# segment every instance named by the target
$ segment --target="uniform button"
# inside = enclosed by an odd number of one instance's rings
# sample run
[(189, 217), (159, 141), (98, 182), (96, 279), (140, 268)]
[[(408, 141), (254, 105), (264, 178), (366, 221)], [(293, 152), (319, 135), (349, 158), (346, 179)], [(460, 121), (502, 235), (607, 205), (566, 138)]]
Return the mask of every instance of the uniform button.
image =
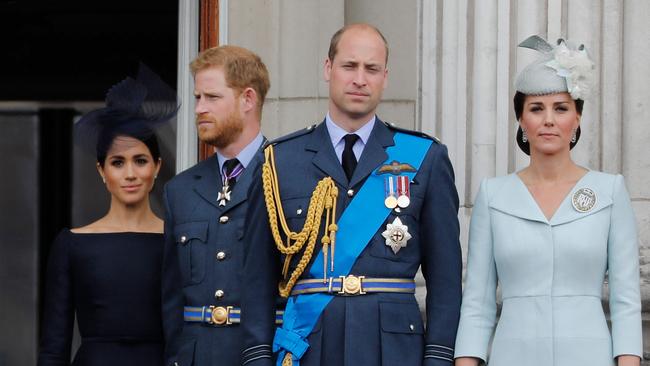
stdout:
[(224, 291), (219, 289), (215, 293), (215, 298), (217, 299), (221, 299), (225, 295)]
[(410, 330), (413, 331), (414, 331), (415, 328), (413, 324), (410, 324), (409, 327)]
[(226, 253), (222, 251), (219, 251), (216, 255), (216, 259), (220, 261), (224, 259), (225, 259), (226, 255)]
[(223, 224), (227, 223), (229, 221), (229, 217), (227, 216), (222, 216), (219, 218), (219, 222)]
[(181, 236), (180, 238), (180, 242), (183, 243), (185, 243), (187, 241), (187, 237), (185, 236)]
[(347, 192), (347, 194), (349, 197), (353, 197), (354, 193), (355, 193), (353, 189), (349, 189)]

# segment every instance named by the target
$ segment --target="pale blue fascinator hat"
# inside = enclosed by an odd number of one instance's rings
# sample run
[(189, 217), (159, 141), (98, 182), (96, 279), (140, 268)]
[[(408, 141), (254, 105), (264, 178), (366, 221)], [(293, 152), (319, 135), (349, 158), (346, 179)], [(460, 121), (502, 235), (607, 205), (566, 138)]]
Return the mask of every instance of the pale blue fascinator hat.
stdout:
[(594, 87), (595, 66), (583, 44), (578, 45), (560, 38), (554, 46), (535, 34), (520, 43), (519, 47), (532, 49), (540, 52), (540, 57), (524, 68), (516, 78), (515, 89), (520, 92), (527, 95), (544, 95), (564, 92), (568, 92), (575, 100), (579, 99), (584, 100), (590, 95)]
[[(545, 39), (533, 34), (517, 46), (538, 51), (540, 55), (537, 59), (527, 66), (517, 75), (515, 83), (515, 90), (526, 95), (544, 95), (568, 92), (574, 100), (586, 100), (594, 89), (595, 67), (593, 62), (583, 44), (576, 45), (575, 43), (559, 38), (555, 45), (550, 45)], [(519, 126), (516, 139), (519, 146), (526, 154), (530, 154), (530, 145), (522, 140), (523, 132)], [(570, 148), (575, 146), (580, 136), (580, 127), (577, 128), (575, 141), (571, 141)]]

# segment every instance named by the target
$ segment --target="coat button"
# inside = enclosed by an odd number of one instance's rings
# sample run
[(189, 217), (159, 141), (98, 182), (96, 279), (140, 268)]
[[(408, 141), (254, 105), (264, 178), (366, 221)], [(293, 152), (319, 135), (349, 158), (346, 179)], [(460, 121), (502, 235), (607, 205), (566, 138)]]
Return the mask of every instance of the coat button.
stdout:
[(227, 216), (222, 216), (219, 218), (219, 222), (223, 224), (227, 223), (229, 221), (229, 217)]
[(224, 259), (225, 259), (226, 255), (226, 253), (222, 251), (219, 251), (216, 255), (216, 259), (220, 261)]
[(355, 193), (353, 189), (349, 189), (347, 192), (347, 194), (349, 197), (353, 197), (354, 193)]
[(414, 331), (415, 328), (413, 324), (410, 324), (409, 327), (410, 331)]
[(187, 241), (187, 237), (183, 235), (183, 236), (180, 237), (180, 241), (181, 243), (185, 243)]
[(222, 299), (225, 294), (223, 290), (220, 289), (215, 292), (215, 298), (218, 299)]

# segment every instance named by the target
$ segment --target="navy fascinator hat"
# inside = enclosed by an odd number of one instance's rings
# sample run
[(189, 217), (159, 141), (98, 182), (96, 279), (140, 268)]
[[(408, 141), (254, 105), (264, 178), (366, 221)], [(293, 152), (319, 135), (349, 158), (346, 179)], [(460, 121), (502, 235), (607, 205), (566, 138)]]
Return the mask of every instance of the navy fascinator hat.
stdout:
[(74, 126), (75, 140), (83, 148), (97, 153), (98, 161), (104, 159), (116, 136), (126, 136), (135, 138), (142, 141), (147, 141), (155, 137), (154, 130), (161, 125), (175, 117), (179, 108), (175, 91), (156, 74), (144, 64), (140, 63), (136, 79), (129, 77), (112, 86), (107, 92), (105, 100), (105, 107), (88, 112)]

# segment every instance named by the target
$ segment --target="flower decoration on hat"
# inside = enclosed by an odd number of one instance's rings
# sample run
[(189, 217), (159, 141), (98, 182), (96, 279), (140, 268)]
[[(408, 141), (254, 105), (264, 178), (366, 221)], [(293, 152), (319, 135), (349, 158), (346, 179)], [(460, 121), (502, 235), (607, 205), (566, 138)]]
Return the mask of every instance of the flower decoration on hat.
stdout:
[(527, 95), (544, 95), (563, 92), (568, 92), (573, 99), (585, 100), (594, 89), (595, 67), (586, 50), (584, 45), (575, 46), (570, 42), (560, 38), (554, 47), (541, 37), (534, 35), (520, 43), (519, 47), (532, 49), (541, 52), (540, 57), (522, 70), (517, 77), (515, 84), (515, 89)]
[(585, 100), (591, 93), (594, 83), (594, 65), (583, 45), (573, 49), (569, 47), (564, 39), (559, 39), (558, 43), (553, 52), (554, 58), (546, 63), (546, 65), (556, 70), (557, 74), (566, 79), (567, 86), (567, 90), (571, 95), (573, 99), (580, 99)]

